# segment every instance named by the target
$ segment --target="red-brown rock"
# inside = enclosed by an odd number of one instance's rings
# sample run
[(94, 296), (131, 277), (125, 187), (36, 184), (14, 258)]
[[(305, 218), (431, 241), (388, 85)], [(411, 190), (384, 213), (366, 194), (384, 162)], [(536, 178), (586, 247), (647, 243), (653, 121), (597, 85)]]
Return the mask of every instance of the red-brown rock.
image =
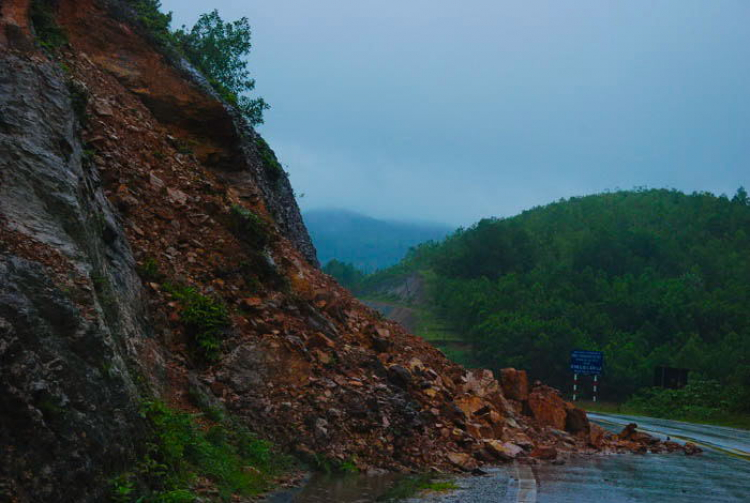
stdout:
[(529, 395), (528, 386), (528, 380), (527, 373), (522, 370), (517, 370), (513, 368), (506, 368), (501, 370), (501, 381), (503, 392), (506, 398), (523, 402), (527, 400)]
[(534, 418), (540, 426), (549, 426), (561, 430), (565, 430), (567, 414), (565, 403), (559, 395), (557, 391), (552, 388), (545, 386), (536, 386), (529, 395), (528, 404)]
[(534, 448), (530, 454), (531, 457), (544, 460), (554, 460), (557, 458), (558, 452), (554, 446), (550, 445), (541, 445)]

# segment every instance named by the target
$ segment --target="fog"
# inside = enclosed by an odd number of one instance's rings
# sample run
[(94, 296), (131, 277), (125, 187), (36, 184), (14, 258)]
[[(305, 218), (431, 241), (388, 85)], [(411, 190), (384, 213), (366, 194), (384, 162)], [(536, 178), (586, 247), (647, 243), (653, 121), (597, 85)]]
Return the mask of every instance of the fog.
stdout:
[(465, 226), (484, 216), (506, 216), (565, 197), (638, 186), (733, 194), (739, 185), (750, 186), (750, 4), (747, 0), (529, 1), (469, 0), (462, 2), (426, 0), (355, 2), (348, 0), (222, 0), (210, 2), (163, 0), (164, 9), (174, 11), (175, 25), (193, 24), (200, 13), (216, 7), (226, 20), (247, 16), (252, 26), (254, 46), (249, 60), (258, 91), (272, 106), (260, 128), (290, 174), (302, 208), (341, 207), (382, 218), (429, 221)]

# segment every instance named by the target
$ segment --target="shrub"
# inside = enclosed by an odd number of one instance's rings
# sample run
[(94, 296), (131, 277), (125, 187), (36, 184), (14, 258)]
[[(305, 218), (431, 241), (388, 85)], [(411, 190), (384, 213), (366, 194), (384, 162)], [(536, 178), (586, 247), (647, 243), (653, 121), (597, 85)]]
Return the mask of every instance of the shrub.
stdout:
[(282, 166), (278, 161), (275, 154), (265, 140), (258, 134), (255, 141), (263, 165), (264, 171), (270, 180), (275, 183), (279, 181), (285, 173)]
[(58, 24), (55, 18), (55, 7), (53, 2), (49, 0), (33, 0), (30, 7), (30, 19), (37, 37), (39, 44), (44, 48), (50, 51), (55, 51), (69, 42), (66, 34)]
[(230, 325), (229, 315), (226, 307), (221, 301), (201, 294), (191, 287), (177, 287), (170, 285), (165, 285), (165, 290), (173, 295), (182, 305), (182, 310), (180, 314), (180, 320), (184, 325), (187, 334), (196, 345), (199, 356), (208, 361), (214, 361), (218, 360), (222, 340), (224, 332)]
[(147, 257), (143, 262), (138, 268), (138, 271), (142, 279), (148, 281), (160, 281), (165, 277), (160, 271), (158, 262), (152, 257)]
[(255, 249), (263, 249), (270, 243), (271, 237), (270, 231), (268, 225), (263, 219), (253, 212), (239, 205), (235, 205), (231, 207), (232, 226), (237, 236), (241, 241)]
[(691, 418), (705, 420), (717, 419), (732, 409), (731, 390), (715, 380), (695, 379), (682, 389), (649, 388), (639, 391), (624, 406), (653, 416), (678, 419), (685, 418)]
[(160, 401), (147, 401), (142, 405), (141, 414), (148, 422), (153, 433), (145, 455), (134, 471), (123, 474), (113, 479), (111, 500), (118, 503), (188, 503), (197, 499), (191, 487), (197, 478), (207, 478), (215, 484), (222, 500), (229, 501), (233, 495), (252, 496), (270, 488), (273, 476), (287, 467), (286, 457), (273, 455), (271, 444), (256, 437), (245, 428), (228, 422), (207, 429), (201, 426), (193, 415), (173, 409)]

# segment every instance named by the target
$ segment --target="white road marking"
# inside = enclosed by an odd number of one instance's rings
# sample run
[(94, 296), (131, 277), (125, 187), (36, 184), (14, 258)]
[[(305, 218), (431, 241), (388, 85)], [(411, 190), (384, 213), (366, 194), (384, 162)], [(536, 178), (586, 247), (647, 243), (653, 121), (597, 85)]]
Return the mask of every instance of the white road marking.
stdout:
[(516, 478), (518, 482), (517, 503), (537, 503), (537, 486), (534, 474), (530, 466), (523, 464), (516, 464)]

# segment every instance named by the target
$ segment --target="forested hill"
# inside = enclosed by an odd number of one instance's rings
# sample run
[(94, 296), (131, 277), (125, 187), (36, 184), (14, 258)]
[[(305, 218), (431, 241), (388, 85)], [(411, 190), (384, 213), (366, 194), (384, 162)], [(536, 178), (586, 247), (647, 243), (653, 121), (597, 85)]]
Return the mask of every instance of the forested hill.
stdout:
[(750, 206), (746, 192), (741, 188), (732, 199), (705, 193), (688, 195), (672, 190), (623, 191), (562, 200), (507, 219), (485, 219), (470, 228), (457, 231), (442, 243), (422, 245), (396, 267), (365, 279), (364, 293), (397, 276), (416, 271), (429, 271), (433, 309), (473, 345), (476, 363), (493, 368), (512, 366), (528, 369), (535, 378), (545, 379), (565, 388), (569, 383), (568, 359), (571, 348), (603, 350), (606, 358), (604, 381), (609, 394), (624, 396), (649, 383), (656, 365), (671, 365), (690, 368), (730, 384), (750, 386)]
[(353, 265), (366, 273), (393, 265), (402, 259), (410, 248), (426, 241), (444, 239), (453, 229), (447, 226), (438, 224), (381, 220), (345, 210), (327, 209), (307, 211), (303, 216), (315, 245), (321, 263), (325, 264), (332, 260)]

